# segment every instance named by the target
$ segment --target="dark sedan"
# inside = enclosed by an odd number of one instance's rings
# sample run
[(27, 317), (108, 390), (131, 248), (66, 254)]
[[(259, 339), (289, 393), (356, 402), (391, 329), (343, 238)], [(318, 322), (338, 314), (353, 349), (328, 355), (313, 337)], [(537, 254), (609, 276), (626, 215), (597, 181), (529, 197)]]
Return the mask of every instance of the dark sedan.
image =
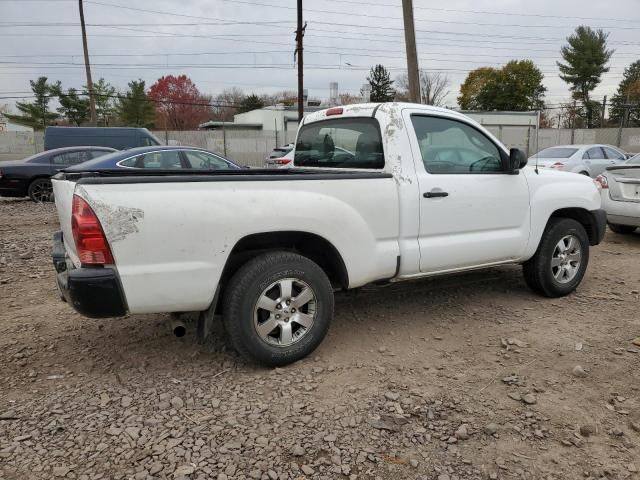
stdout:
[(178, 146), (148, 146), (119, 151), (91, 161), (65, 169), (68, 172), (98, 171), (126, 169), (167, 170), (220, 170), (239, 169), (243, 168), (227, 159), (206, 150), (194, 147)]
[(7, 197), (23, 197), (28, 196), (35, 202), (51, 201), (52, 189), (50, 177), (62, 169), (106, 155), (117, 151), (107, 147), (80, 146), (82, 147), (69, 147), (49, 150), (18, 161), (6, 161), (0, 162), (0, 196)]

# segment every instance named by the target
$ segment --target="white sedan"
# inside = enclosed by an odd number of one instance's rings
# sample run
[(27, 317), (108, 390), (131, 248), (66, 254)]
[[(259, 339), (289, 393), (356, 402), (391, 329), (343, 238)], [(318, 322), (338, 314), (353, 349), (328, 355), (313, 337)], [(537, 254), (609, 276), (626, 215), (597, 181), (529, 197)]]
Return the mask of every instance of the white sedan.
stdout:
[(564, 145), (547, 148), (530, 157), (528, 163), (530, 165), (538, 165), (539, 168), (545, 168), (571, 172), (585, 175), (595, 178), (604, 171), (607, 167), (624, 163), (626, 159), (626, 155), (615, 147), (609, 145), (597, 144), (590, 144), (586, 145)]
[(633, 157), (623, 164), (608, 168), (595, 179), (601, 188), (602, 207), (607, 213), (607, 221), (610, 229), (616, 233), (625, 234), (633, 233), (640, 225), (640, 154)]

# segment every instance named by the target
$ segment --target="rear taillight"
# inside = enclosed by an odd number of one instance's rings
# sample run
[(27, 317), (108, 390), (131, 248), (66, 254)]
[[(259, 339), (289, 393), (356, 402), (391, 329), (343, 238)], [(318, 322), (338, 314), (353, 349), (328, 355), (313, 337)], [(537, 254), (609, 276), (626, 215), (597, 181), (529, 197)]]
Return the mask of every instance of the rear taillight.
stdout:
[(343, 108), (341, 107), (332, 107), (334, 108), (329, 108), (326, 112), (326, 116), (341, 115), (343, 112)]
[(82, 266), (93, 266), (113, 264), (114, 262), (112, 254), (104, 232), (96, 215), (88, 203), (81, 197), (74, 195), (72, 206), (72, 231), (78, 256)]
[(552, 163), (551, 168), (560, 169), (564, 167), (565, 165), (565, 164), (561, 162), (557, 162), (553, 164)]
[(283, 158), (279, 158), (281, 159), (275, 159), (274, 162), (275, 164), (280, 165), (285, 165), (290, 163), (291, 161), (291, 159)]
[(595, 178), (594, 183), (595, 181), (596, 185), (600, 190), (609, 188), (608, 183), (607, 177), (603, 175), (599, 175)]

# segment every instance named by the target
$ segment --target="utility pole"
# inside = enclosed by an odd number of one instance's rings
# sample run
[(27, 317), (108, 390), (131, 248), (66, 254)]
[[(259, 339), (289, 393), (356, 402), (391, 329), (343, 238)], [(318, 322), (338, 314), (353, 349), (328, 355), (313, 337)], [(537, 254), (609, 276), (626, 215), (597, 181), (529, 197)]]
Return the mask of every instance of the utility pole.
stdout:
[(96, 112), (94, 92), (93, 84), (91, 74), (87, 40), (83, 6), (83, 0), (79, 0), (79, 7), (80, 19), (82, 34), (83, 45), (86, 74), (87, 85), (89, 93), (90, 111), (90, 125), (96, 126)]
[(301, 124), (304, 114), (304, 93), (303, 70), (303, 38), (306, 25), (303, 26), (302, 0), (297, 0), (297, 19), (296, 42), (296, 51), (298, 67), (298, 120)]
[(600, 126), (602, 128), (604, 128), (605, 116), (606, 110), (607, 96), (605, 95), (603, 100), (602, 109), (601, 119)]
[(412, 0), (402, 0), (405, 38), (407, 61), (407, 67), (409, 90), (409, 101), (416, 103), (420, 103), (420, 84), (415, 33)]

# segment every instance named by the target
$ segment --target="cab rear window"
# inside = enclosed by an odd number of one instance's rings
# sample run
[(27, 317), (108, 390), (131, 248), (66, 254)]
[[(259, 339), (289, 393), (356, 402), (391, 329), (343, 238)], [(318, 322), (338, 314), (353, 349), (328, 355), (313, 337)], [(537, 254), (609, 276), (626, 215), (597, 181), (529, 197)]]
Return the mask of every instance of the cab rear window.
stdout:
[(384, 167), (384, 158), (381, 135), (378, 122), (371, 118), (342, 118), (322, 121), (303, 126), (299, 131), (296, 145), (294, 162), (295, 166), (308, 167), (345, 168), (356, 169), (380, 169)]

